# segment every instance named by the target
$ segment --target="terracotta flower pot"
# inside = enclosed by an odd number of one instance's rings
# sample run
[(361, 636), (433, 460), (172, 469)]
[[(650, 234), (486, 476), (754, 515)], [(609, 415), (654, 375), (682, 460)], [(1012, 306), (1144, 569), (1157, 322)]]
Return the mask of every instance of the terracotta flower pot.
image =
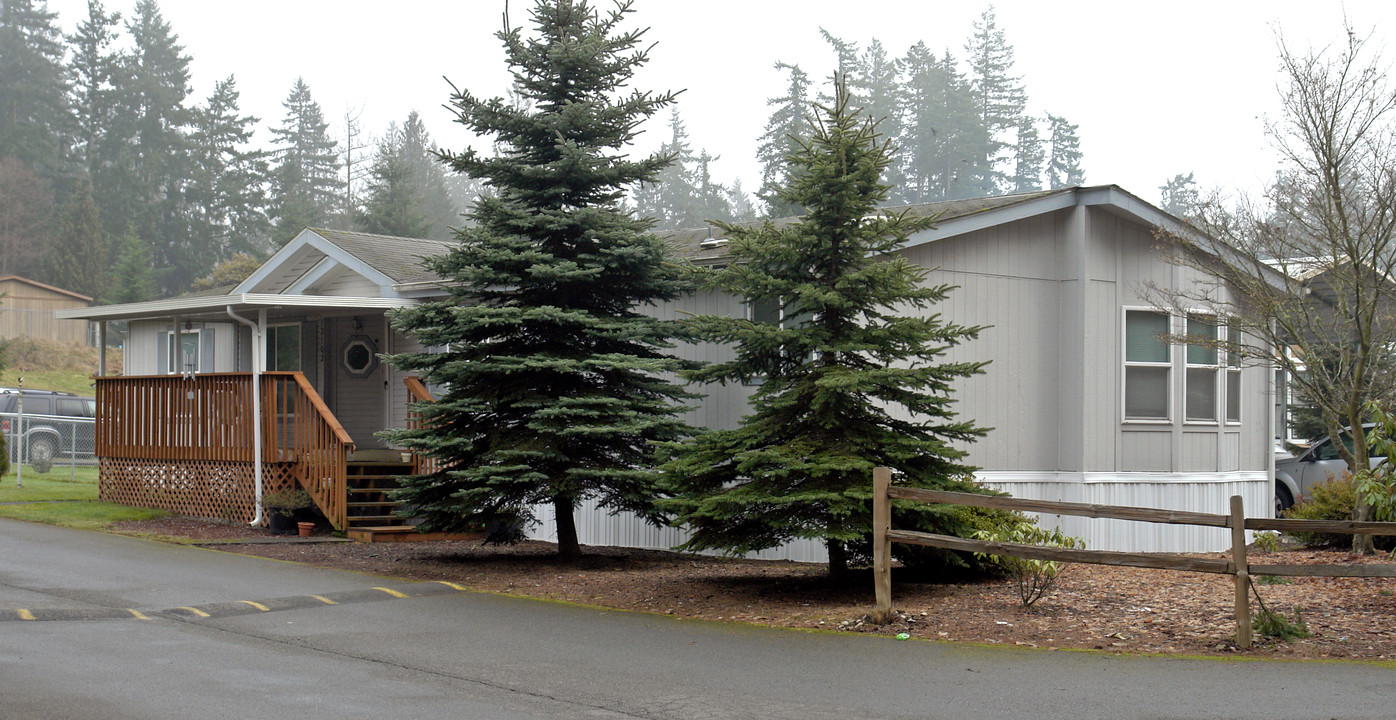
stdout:
[(299, 522), (297, 525), (299, 533), (299, 537), (310, 537), (315, 525), (313, 522)]

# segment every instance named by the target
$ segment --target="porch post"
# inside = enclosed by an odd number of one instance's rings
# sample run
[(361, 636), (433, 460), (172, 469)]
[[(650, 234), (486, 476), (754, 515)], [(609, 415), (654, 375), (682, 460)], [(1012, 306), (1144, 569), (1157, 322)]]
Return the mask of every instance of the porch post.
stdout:
[(106, 353), (107, 335), (107, 323), (104, 319), (97, 322), (99, 355), (98, 377), (105, 377), (107, 374)]

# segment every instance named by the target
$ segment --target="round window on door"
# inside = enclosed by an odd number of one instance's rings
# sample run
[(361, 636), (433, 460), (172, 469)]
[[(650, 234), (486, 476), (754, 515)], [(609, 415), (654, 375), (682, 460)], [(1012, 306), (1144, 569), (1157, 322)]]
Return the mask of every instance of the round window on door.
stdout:
[(353, 335), (348, 338), (341, 349), (341, 364), (351, 377), (365, 377), (372, 374), (378, 366), (378, 349), (372, 339), (365, 335)]

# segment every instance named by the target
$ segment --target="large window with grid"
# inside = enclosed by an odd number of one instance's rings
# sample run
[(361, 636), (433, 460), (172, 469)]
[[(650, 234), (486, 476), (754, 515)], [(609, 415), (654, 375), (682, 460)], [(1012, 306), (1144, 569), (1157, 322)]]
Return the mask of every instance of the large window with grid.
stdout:
[(1170, 318), (1168, 314), (1152, 310), (1125, 310), (1124, 394), (1124, 419), (1132, 421), (1147, 421), (1166, 422), (1172, 418), (1170, 399), (1172, 383), (1172, 349), (1167, 339), (1170, 334)]

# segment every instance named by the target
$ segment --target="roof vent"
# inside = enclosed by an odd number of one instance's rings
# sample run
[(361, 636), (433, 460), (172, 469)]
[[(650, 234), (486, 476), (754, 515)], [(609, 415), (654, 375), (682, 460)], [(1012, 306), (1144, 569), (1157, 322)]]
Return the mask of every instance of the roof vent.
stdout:
[(730, 240), (725, 238), (709, 238), (700, 242), (700, 248), (705, 249), (714, 249), (729, 244)]

